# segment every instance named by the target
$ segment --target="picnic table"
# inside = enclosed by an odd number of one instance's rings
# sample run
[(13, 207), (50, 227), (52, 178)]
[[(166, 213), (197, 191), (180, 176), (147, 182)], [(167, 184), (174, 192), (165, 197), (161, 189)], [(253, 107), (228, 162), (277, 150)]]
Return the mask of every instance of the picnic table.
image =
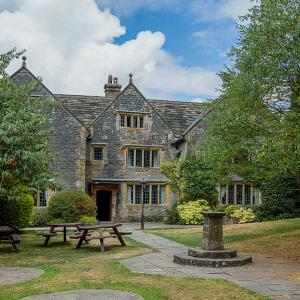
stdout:
[[(92, 240), (96, 240), (95, 239), (100, 241), (100, 251), (104, 253), (104, 240), (108, 238), (118, 238), (119, 241), (122, 246), (126, 246), (126, 244), (122, 236), (131, 234), (131, 232), (122, 232), (118, 230), (118, 227), (122, 226), (122, 224), (106, 223), (102, 223), (104, 224), (100, 224), (91, 226), (80, 226), (79, 228), (80, 232), (81, 233), (76, 236), (70, 238), (75, 238), (79, 239), (77, 244), (76, 249), (79, 249), (84, 241), (88, 242), (88, 241)], [(108, 235), (104, 235), (103, 229), (110, 229), (113, 231), (108, 233)], [(91, 235), (91, 231), (95, 231), (96, 229), (99, 233), (95, 236)]]
[(79, 231), (79, 227), (80, 223), (79, 222), (77, 223), (64, 223), (50, 224), (49, 227), (50, 225), (49, 231), (41, 233), (39, 233), (45, 237), (45, 240), (43, 246), (46, 248), (51, 237), (56, 236), (58, 232), (63, 232), (63, 239), (65, 243), (67, 240), (67, 228), (73, 228)]
[(20, 235), (15, 234), (13, 229), (8, 226), (0, 226), (0, 244), (11, 244), (16, 251), (18, 250), (16, 244), (19, 244), (21, 240), (19, 236)]

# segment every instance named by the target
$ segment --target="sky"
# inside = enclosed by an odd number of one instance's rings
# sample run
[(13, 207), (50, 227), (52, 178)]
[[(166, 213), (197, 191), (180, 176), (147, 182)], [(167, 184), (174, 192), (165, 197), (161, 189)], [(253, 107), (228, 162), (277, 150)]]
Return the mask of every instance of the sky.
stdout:
[[(203, 101), (217, 97), (220, 80), (217, 74), (223, 69), (225, 64), (231, 64), (225, 53), (235, 44), (237, 37), (236, 23), (239, 15), (244, 15), (253, 4), (250, 0), (0, 0), (0, 54), (15, 47), (19, 50), (26, 49), (27, 66), (36, 76), (40, 76), (47, 87), (55, 93), (94, 95), (103, 95), (103, 88), (109, 74), (116, 76), (124, 88), (128, 83), (128, 74), (133, 72), (133, 81), (146, 98), (167, 99), (187, 101)], [(21, 66), (21, 59), (9, 65), (8, 71), (10, 75)]]

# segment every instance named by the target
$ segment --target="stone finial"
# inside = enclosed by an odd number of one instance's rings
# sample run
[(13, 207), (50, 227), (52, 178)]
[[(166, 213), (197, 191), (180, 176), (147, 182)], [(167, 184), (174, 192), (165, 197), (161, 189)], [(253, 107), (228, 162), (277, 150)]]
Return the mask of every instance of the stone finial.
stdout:
[(22, 61), (22, 67), (26, 68), (26, 61), (27, 57), (26, 56), (22, 56), (23, 63)]
[(129, 83), (130, 83), (134, 82), (132, 80), (133, 74), (131, 73), (129, 73)]

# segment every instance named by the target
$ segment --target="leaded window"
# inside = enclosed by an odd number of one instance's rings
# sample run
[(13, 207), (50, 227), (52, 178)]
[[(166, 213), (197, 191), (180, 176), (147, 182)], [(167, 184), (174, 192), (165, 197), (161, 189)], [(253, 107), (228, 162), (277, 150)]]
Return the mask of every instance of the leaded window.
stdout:
[(145, 117), (137, 114), (133, 114), (128, 113), (124, 114), (120, 114), (119, 117), (119, 121), (120, 127), (139, 128), (145, 128)]
[(159, 150), (154, 150), (139, 148), (130, 148), (128, 149), (127, 150), (127, 165), (131, 167), (141, 167), (145, 168), (152, 167), (159, 167)]
[(243, 196), (243, 185), (237, 185), (236, 188), (236, 204), (238, 205), (242, 205), (243, 203), (242, 204)]
[(127, 202), (129, 205), (132, 204), (142, 204), (142, 200), (144, 204), (151, 205), (157, 205), (162, 204), (163, 206), (166, 202), (165, 187), (165, 185), (157, 184), (147, 184), (142, 186), (141, 184), (129, 184), (127, 187)]
[(230, 205), (234, 205), (234, 185), (230, 185), (228, 188), (228, 204)]
[(94, 160), (103, 160), (103, 147), (94, 147)]
[(158, 186), (156, 185), (152, 185), (151, 188), (151, 203), (154, 204), (158, 204)]
[(251, 187), (249, 185), (245, 185), (245, 205), (251, 205)]

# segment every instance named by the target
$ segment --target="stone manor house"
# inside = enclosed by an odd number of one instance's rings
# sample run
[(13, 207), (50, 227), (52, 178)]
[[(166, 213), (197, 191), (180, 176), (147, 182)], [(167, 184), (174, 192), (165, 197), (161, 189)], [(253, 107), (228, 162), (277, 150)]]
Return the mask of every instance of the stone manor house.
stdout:
[[(93, 96), (54, 94), (43, 84), (33, 96), (43, 96), (51, 98), (59, 103), (49, 121), (51, 126), (54, 130), (52, 136), (55, 159), (54, 169), (59, 174), (61, 183), (65, 189), (78, 189), (86, 191), (96, 202), (98, 211), (98, 219), (102, 221), (124, 220), (136, 220), (140, 218), (142, 201), (143, 200), (146, 218), (159, 219), (163, 214), (165, 209), (170, 206), (176, 197), (168, 187), (168, 179), (160, 171), (160, 163), (177, 159), (182, 155), (196, 151), (204, 129), (203, 119), (208, 112), (203, 103), (149, 99), (144, 96), (134, 84), (130, 73), (128, 85), (122, 90), (117, 78), (108, 75), (108, 81), (104, 86), (105, 96)], [(219, 199), (222, 204), (252, 205), (261, 202), (259, 190), (255, 187), (243, 183), (238, 179), (229, 185), (219, 187)], [(38, 78), (26, 67), (26, 57), (23, 57), (22, 67), (10, 77), (15, 83), (20, 84), (28, 83)], [(36, 206), (46, 206), (52, 191), (41, 191), (36, 200)]]

